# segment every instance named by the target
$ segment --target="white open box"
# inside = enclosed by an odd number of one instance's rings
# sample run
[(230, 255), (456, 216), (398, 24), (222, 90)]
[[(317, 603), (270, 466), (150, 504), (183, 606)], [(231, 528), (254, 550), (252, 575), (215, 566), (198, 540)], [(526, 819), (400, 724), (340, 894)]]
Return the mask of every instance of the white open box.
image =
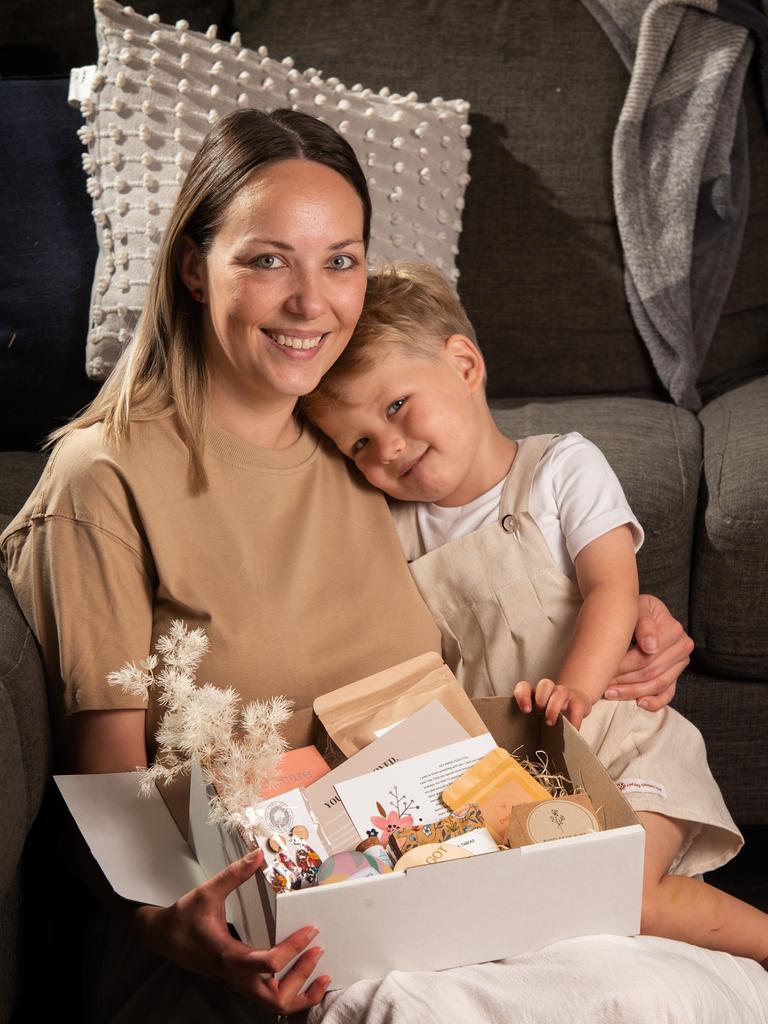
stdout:
[[(551, 765), (585, 788), (606, 827), (605, 831), (390, 874), (281, 894), (274, 893), (259, 872), (227, 900), (228, 916), (244, 940), (263, 949), (310, 923), (320, 930), (315, 942), (325, 949), (316, 973), (332, 975), (331, 988), (341, 988), (362, 978), (378, 978), (391, 970), (435, 970), (498, 959), (530, 951), (562, 939), (589, 934), (636, 935), (640, 924), (644, 831), (635, 814), (576, 730), (565, 721), (547, 728), (540, 717), (522, 715), (508, 698), (490, 697), (473, 702), (499, 745), (532, 757), (539, 748), (547, 752)], [(198, 774), (193, 774), (190, 798), (190, 837), (194, 858), (159, 797), (149, 803), (138, 798), (135, 775), (56, 778), (61, 791), (107, 878), (119, 894), (138, 901), (168, 904), (204, 877), (209, 877), (246, 851), (239, 838), (207, 823), (207, 796)], [(312, 714), (295, 713), (289, 727), (292, 746), (313, 742)]]

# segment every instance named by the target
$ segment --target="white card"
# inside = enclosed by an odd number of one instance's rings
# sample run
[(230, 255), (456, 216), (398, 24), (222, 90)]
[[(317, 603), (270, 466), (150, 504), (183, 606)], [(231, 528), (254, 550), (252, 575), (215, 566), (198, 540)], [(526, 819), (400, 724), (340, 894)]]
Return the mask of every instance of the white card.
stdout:
[(336, 790), (361, 838), (376, 829), (384, 846), (395, 828), (408, 828), (434, 822), (450, 813), (449, 809), (441, 802), (440, 795), (445, 788), (498, 745), (488, 732), (480, 736), (460, 741), (417, 756), (360, 777), (336, 783)]

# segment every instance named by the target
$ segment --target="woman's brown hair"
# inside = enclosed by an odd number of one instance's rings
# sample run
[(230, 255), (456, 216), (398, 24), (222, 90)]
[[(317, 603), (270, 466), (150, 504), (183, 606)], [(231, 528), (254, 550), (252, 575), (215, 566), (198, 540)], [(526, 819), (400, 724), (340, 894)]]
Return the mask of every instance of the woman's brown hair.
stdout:
[(204, 354), (201, 308), (185, 287), (177, 270), (181, 241), (187, 235), (206, 256), (235, 195), (257, 169), (282, 160), (303, 159), (320, 163), (340, 173), (356, 191), (363, 206), (363, 238), (367, 249), (370, 234), (371, 204), (365, 176), (350, 145), (334, 129), (312, 116), (283, 108), (268, 114), (252, 109), (235, 111), (217, 122), (204, 139), (192, 163), (167, 224), (150, 282), (146, 303), (133, 338), (93, 402), (81, 414), (49, 436), (49, 444), (57, 442), (76, 429), (102, 422), (105, 441), (117, 445), (128, 436), (131, 417), (150, 418), (172, 408), (183, 440), (189, 452), (192, 487), (195, 492), (207, 486), (202, 462), (209, 382)]

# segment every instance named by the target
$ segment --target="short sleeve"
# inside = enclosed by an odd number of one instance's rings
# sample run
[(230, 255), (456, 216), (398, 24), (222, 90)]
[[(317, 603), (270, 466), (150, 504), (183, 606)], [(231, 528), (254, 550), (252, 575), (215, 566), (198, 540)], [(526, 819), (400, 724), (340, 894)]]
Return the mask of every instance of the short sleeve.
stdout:
[[(17, 533), (7, 540), (5, 550), (8, 572), (16, 597), (39, 643), (52, 698), (65, 715), (78, 711), (146, 707), (146, 700), (134, 695), (129, 696), (107, 683), (107, 675), (129, 661), (140, 659), (150, 652), (152, 629), (152, 584), (143, 555), (99, 528), (65, 518), (48, 516), (32, 520), (27, 531)], [(60, 685), (59, 701), (55, 692), (57, 681)]]
[(52, 710), (64, 715), (83, 710), (146, 707), (146, 699), (125, 693), (107, 683), (107, 675), (127, 663), (148, 656), (152, 639), (154, 580), (155, 570), (129, 490), (116, 465), (95, 445), (95, 456), (75, 437), (58, 452), (26, 505), (2, 537), (2, 558), (17, 600), (37, 640), (43, 662)]
[(644, 539), (644, 533), (627, 500), (617, 476), (598, 447), (574, 431), (558, 439), (547, 452), (539, 466), (532, 491), (532, 511), (536, 518), (551, 521), (556, 518), (570, 561), (574, 562), (579, 553), (586, 545), (606, 533), (622, 525), (629, 525), (632, 531), (635, 551), (639, 551)]

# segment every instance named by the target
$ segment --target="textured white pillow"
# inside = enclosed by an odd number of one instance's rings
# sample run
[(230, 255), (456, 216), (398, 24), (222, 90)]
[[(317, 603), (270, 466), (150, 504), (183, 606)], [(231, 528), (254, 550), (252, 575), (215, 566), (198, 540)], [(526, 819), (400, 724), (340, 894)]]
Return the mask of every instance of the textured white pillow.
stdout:
[(466, 148), (468, 105), (464, 100), (419, 102), (415, 94), (402, 97), (383, 88), (377, 95), (359, 85), (348, 88), (334, 78), (323, 79), (315, 69), (299, 72), (291, 58), (273, 60), (262, 46), (256, 53), (242, 47), (238, 33), (229, 43), (217, 40), (215, 25), (204, 34), (190, 31), (187, 22), (164, 26), (156, 14), (146, 18), (111, 0), (94, 0), (100, 60), (80, 106), (85, 122), (79, 133), (89, 152), (83, 156), (99, 239), (86, 358), (87, 373), (94, 379), (104, 379), (130, 338), (144, 302), (157, 245), (189, 163), (213, 121), (239, 106), (269, 110), (288, 106), (320, 117), (348, 138), (367, 174), (374, 208), (369, 263), (374, 266), (386, 259), (422, 259), (435, 265), (456, 281), (455, 261), (470, 151)]

